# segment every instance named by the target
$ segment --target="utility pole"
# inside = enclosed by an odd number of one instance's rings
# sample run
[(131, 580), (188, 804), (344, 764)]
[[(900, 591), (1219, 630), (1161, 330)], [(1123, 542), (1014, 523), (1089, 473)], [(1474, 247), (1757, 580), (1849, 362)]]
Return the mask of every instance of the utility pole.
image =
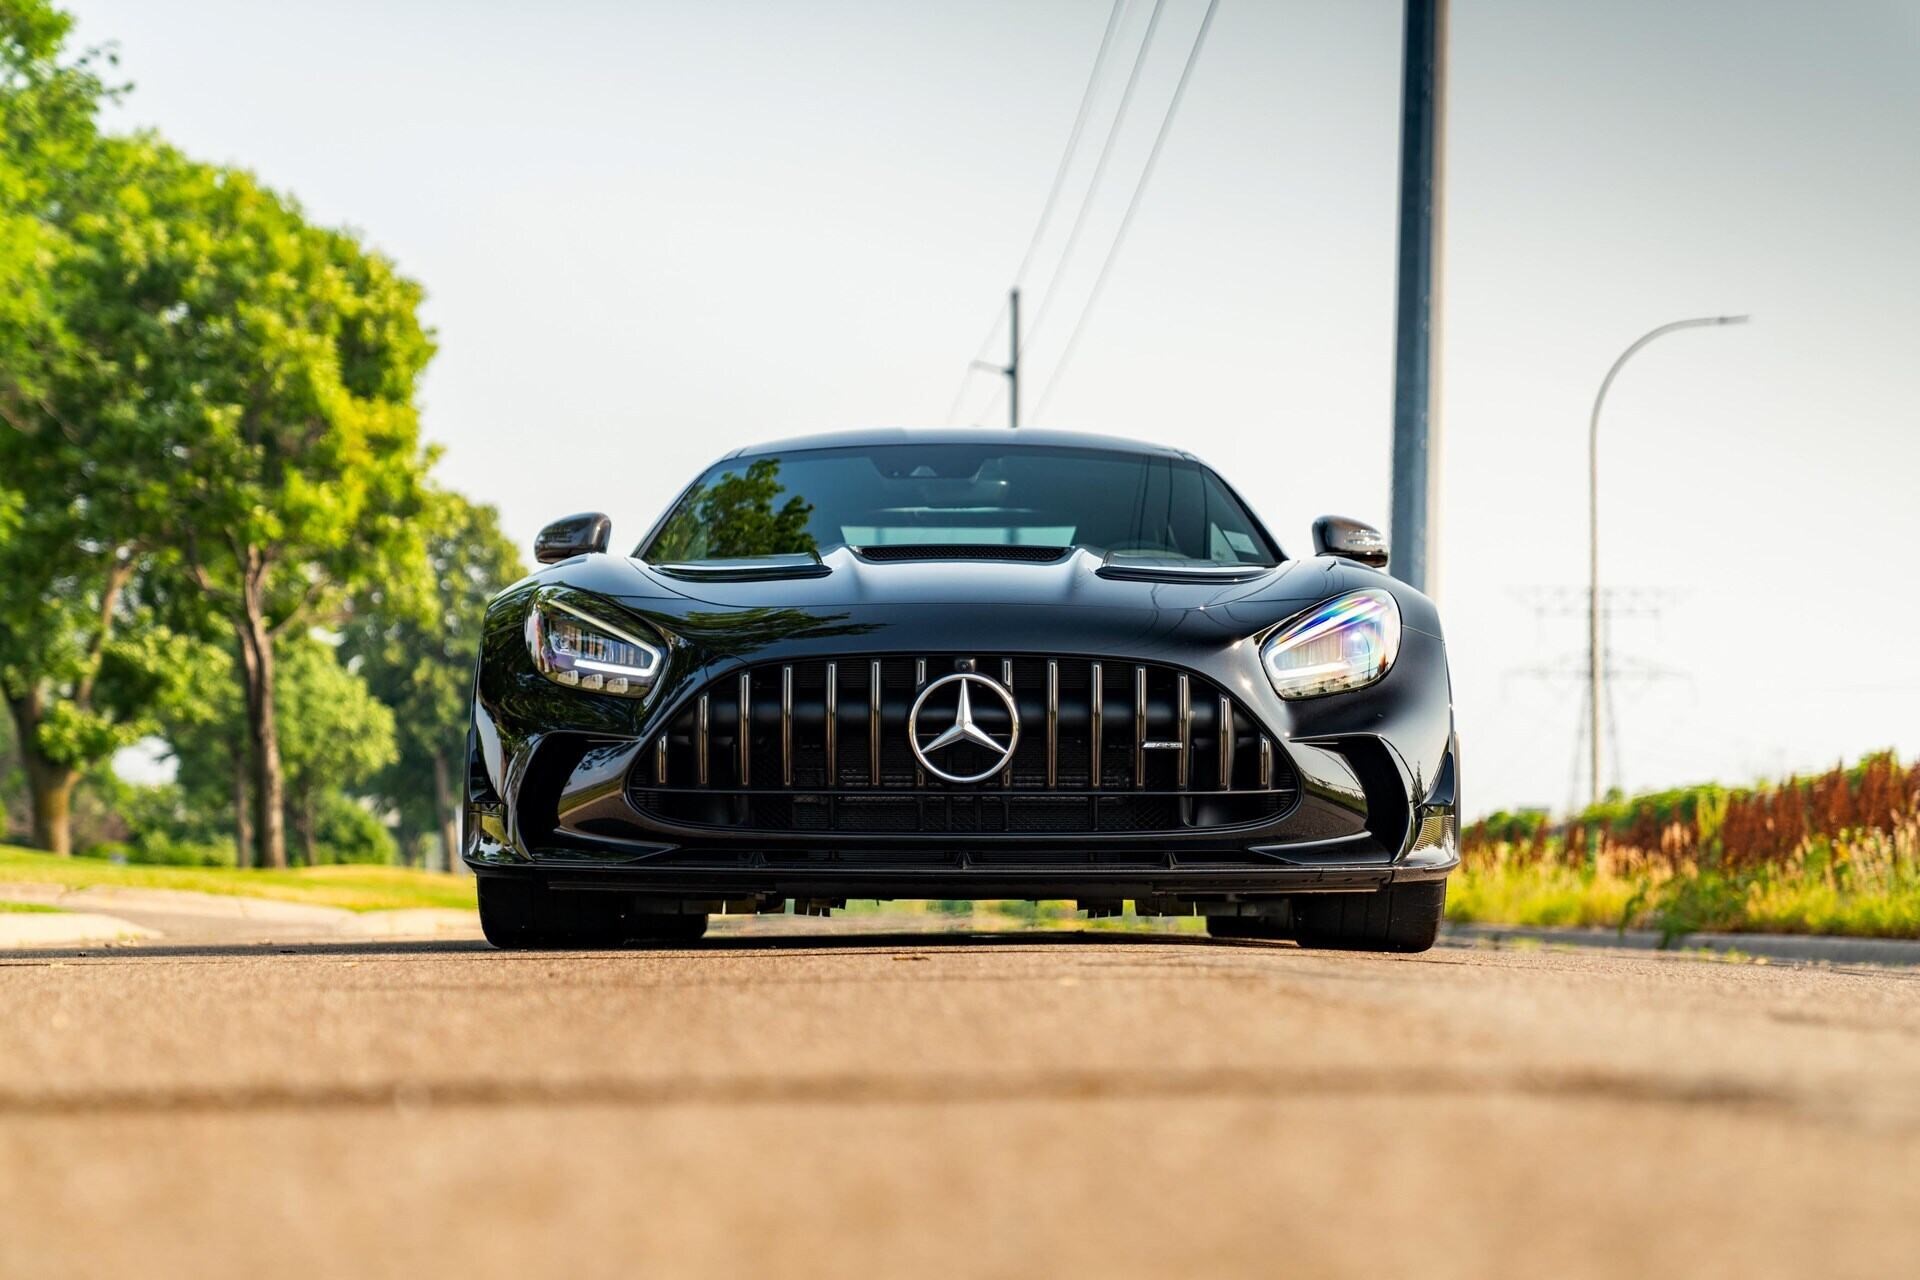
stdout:
[(1406, 0), (1402, 95), (1390, 552), (1393, 573), (1416, 588), (1431, 594), (1437, 592), (1438, 422), (1445, 66), (1448, 0)]
[(1589, 728), (1590, 802), (1597, 804), (1602, 796), (1601, 764), (1604, 652), (1602, 636), (1602, 594), (1599, 575), (1599, 522), (1598, 435), (1600, 415), (1608, 391), (1626, 362), (1641, 349), (1666, 334), (1685, 329), (1747, 323), (1748, 315), (1729, 315), (1685, 319), (1657, 326), (1629, 345), (1609, 368), (1598, 390), (1590, 416), (1589, 449), (1589, 612), (1588, 667), (1590, 715)]
[(1019, 290), (1017, 286), (1010, 290), (1010, 354), (1006, 374), (1009, 381), (1009, 427), (1016, 430), (1020, 425), (1019, 376), (1020, 344), (1020, 323)]
[(1009, 428), (1017, 429), (1020, 423), (1019, 377), (1020, 355), (1020, 292), (1017, 286), (1009, 291), (1009, 321), (1010, 339), (1009, 362), (1004, 367), (982, 360), (972, 361), (972, 367), (996, 372), (1008, 378)]

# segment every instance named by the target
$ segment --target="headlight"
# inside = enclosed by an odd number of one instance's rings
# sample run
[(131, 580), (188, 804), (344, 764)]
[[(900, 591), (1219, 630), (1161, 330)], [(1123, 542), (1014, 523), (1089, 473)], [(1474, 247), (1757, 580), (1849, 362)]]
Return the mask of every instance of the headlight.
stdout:
[(1389, 670), (1397, 654), (1401, 628), (1398, 606), (1389, 592), (1379, 589), (1365, 589), (1326, 600), (1274, 634), (1263, 646), (1262, 658), (1271, 681), (1282, 698), (1296, 699), (1357, 689), (1378, 680)]
[(551, 680), (570, 687), (628, 697), (642, 697), (649, 691), (661, 668), (665, 654), (659, 645), (553, 598), (537, 600), (528, 614), (525, 626), (526, 641), (536, 667)]

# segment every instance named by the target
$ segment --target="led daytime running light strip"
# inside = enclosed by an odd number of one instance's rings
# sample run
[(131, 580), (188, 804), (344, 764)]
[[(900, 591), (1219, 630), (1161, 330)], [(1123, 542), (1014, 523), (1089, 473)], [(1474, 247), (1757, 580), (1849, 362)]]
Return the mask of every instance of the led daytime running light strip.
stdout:
[(649, 661), (645, 667), (628, 667), (617, 664), (608, 664), (581, 657), (573, 657), (573, 667), (625, 674), (636, 673), (643, 677), (652, 677), (663, 655), (658, 646), (626, 632), (594, 616), (559, 600), (550, 598), (539, 602), (540, 607), (549, 607), (565, 613), (614, 638), (634, 646), (648, 656)]

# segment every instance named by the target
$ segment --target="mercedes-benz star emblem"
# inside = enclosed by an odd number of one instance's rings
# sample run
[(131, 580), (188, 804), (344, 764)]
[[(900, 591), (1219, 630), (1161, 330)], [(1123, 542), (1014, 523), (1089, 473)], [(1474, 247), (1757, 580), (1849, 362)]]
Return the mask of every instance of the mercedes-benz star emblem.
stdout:
[[(916, 758), (930, 774), (951, 783), (970, 783), (982, 781), (1000, 772), (1011, 762), (1019, 738), (1020, 718), (1014, 697), (1003, 685), (987, 677), (969, 672), (959, 672), (934, 681), (923, 689), (911, 707), (908, 725), (909, 743)], [(959, 687), (953, 723), (927, 742), (921, 742), (920, 716), (930, 697), (943, 688), (957, 683)], [(1009, 725), (1004, 743), (982, 728), (974, 719), (971, 691), (976, 687), (989, 693), (1005, 707)], [(973, 746), (989, 757), (992, 763), (975, 773), (956, 774), (940, 767), (929, 757), (964, 743)]]

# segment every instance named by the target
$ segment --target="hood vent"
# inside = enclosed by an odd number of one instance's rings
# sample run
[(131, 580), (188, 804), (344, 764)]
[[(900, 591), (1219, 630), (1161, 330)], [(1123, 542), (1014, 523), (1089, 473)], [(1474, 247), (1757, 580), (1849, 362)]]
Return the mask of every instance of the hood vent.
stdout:
[(805, 553), (653, 564), (649, 565), (654, 571), (676, 578), (699, 581), (748, 581), (827, 576), (831, 571), (815, 553)]
[(1232, 583), (1251, 581), (1271, 573), (1278, 566), (1199, 561), (1115, 552), (1108, 555), (1097, 572), (1102, 578), (1153, 582)]
[(1048, 563), (1061, 559), (1071, 551), (1070, 547), (1026, 545), (946, 543), (892, 544), (857, 547), (852, 549), (863, 559), (876, 562), (951, 560)]

